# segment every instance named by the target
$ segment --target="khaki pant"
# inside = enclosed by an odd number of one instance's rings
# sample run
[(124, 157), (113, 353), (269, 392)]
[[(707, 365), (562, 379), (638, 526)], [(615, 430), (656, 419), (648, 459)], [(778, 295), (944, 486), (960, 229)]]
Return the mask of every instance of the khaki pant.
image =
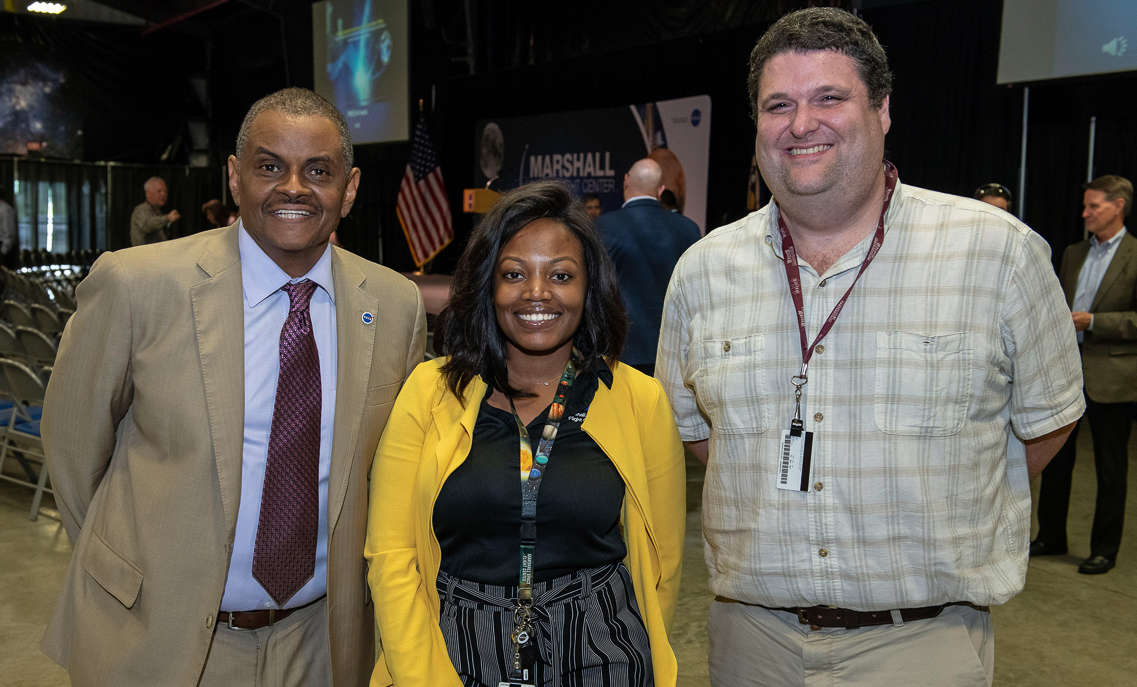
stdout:
[(331, 684), (330, 648), (328, 633), (327, 603), (325, 598), (291, 615), (274, 625), (255, 630), (229, 629), (225, 623), (218, 624), (212, 640), (211, 648), (199, 683), (200, 687), (317, 687)]
[(708, 618), (710, 676), (713, 687), (843, 687), (850, 686), (883, 687), (990, 687), (993, 681), (994, 643), (990, 613), (965, 606), (948, 606), (937, 618), (849, 630), (830, 627), (815, 631), (800, 623), (794, 614), (740, 603), (714, 600)]

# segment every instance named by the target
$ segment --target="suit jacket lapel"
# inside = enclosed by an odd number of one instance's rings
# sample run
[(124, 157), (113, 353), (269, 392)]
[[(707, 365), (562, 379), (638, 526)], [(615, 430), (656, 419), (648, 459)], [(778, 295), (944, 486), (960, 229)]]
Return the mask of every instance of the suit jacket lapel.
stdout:
[[(364, 274), (343, 261), (338, 254), (338, 249), (332, 248), (332, 271), (336, 300), (337, 361), (337, 380), (333, 437), (329, 474), (329, 532), (333, 532), (344, 502), (353, 461), (356, 457), (356, 448), (362, 416), (366, 409), (368, 384), (377, 336), (382, 347), (384, 335), (380, 333), (382, 320), (378, 299), (363, 289), (366, 279)], [(365, 311), (374, 314), (374, 324), (364, 324), (361, 317)], [(392, 344), (387, 350), (394, 352), (398, 348)]]
[(1122, 239), (1096, 292), (1090, 311), (1095, 311), (1104, 295), (1118, 278), (1128, 263), (1137, 253), (1137, 240), (1127, 234)]
[(231, 226), (201, 254), (197, 263), (205, 279), (190, 288), (190, 292), (199, 358), (206, 397), (208, 417), (227, 531), (227, 541), (232, 541), (240, 502), (242, 461), (244, 396), (243, 339), (244, 333), (243, 310), (243, 291), (236, 226)]

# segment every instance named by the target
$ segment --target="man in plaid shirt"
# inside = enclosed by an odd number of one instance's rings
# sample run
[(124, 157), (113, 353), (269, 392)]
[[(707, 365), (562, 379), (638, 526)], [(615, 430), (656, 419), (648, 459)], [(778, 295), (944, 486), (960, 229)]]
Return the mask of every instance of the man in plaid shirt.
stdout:
[(720, 228), (688, 250), (676, 267), (665, 305), (656, 371), (670, 398), (683, 439), (707, 464), (702, 521), (714, 601), (708, 621), (712, 685), (990, 685), (993, 677), (993, 637), (988, 605), (1006, 602), (1025, 582), (1030, 526), (1030, 480), (1042, 470), (1083, 412), (1082, 379), (1073, 326), (1044, 240), (1012, 216), (980, 202), (902, 185), (897, 169), (883, 159), (892, 81), (883, 50), (865, 22), (839, 9), (813, 8), (785, 16), (764, 35), (752, 54), (750, 82), (759, 168), (775, 200), (739, 222)]

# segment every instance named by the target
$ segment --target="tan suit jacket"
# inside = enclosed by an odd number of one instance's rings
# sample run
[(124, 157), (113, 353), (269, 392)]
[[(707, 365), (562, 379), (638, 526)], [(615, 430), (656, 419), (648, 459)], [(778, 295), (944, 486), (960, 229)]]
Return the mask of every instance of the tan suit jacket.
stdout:
[[(1128, 232), (1122, 239), (1095, 295), (1089, 311), (1094, 315), (1093, 331), (1086, 331), (1081, 349), (1085, 391), (1091, 400), (1101, 403), (1137, 402), (1137, 238)], [(1090, 240), (1069, 246), (1064, 253), (1059, 272), (1059, 276), (1069, 307), (1073, 304), (1079, 274), (1090, 250)]]
[[(42, 433), (59, 508), (74, 551), (60, 597), (40, 648), (70, 671), (74, 686), (196, 685), (205, 662), (226, 580), (241, 492), (244, 389), (242, 278), (236, 225), (173, 241), (103, 255), (77, 290), (78, 308), (65, 330), (45, 404)], [(373, 610), (367, 590), (363, 549), (367, 520), (368, 475), (379, 437), (404, 379), (422, 358), (426, 317), (417, 287), (396, 273), (333, 247), (332, 270), (336, 299), (338, 371), (328, 501), (327, 609), (334, 685), (367, 685), (374, 659)], [(362, 323), (363, 312), (374, 314), (374, 324)]]

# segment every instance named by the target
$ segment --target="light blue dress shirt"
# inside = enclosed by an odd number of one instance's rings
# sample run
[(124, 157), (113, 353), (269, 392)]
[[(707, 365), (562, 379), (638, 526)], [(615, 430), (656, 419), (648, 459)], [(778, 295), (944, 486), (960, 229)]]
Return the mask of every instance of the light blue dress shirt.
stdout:
[[(1078, 277), (1072, 308), (1072, 312), (1088, 312), (1091, 307), (1104, 276), (1123, 237), (1127, 233), (1125, 226), (1108, 240), (1100, 243), (1095, 235), (1091, 240), (1091, 246)], [(1084, 332), (1080, 331), (1076, 335), (1079, 343), (1083, 342)], [(1088, 330), (1093, 331), (1093, 320), (1092, 315)]]
[(298, 607), (320, 598), (326, 593), (328, 522), (328, 485), (336, 392), (337, 346), (334, 287), (332, 277), (330, 244), (315, 265), (303, 278), (292, 279), (268, 257), (246, 232), (242, 224), (239, 228), (239, 247), (242, 273), (244, 328), (244, 423), (240, 504), (238, 512), (233, 550), (220, 611), (245, 611), (280, 608), (252, 576), (252, 566), (279, 369), (279, 337), (289, 312), (289, 295), (279, 289), (287, 283), (310, 279), (318, 284), (310, 303), (312, 327), (320, 361), (322, 403), (321, 409), (319, 465), (319, 522), (314, 576), (283, 607)]

